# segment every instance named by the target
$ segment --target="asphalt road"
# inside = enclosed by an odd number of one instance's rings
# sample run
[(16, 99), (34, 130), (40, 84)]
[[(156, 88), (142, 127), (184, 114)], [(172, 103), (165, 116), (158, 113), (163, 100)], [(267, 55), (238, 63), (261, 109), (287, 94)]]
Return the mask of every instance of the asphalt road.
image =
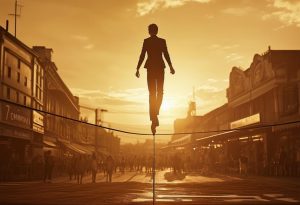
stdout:
[[(245, 177), (243, 178), (218, 175), (212, 176), (201, 176), (196, 174), (182, 175), (174, 175), (170, 173), (161, 171), (157, 173), (156, 196), (156, 204), (300, 204), (300, 178), (279, 178), (257, 177)], [(14, 182), (0, 183), (0, 204), (104, 204), (152, 204), (152, 184), (151, 175), (130, 172), (125, 174), (115, 174), (113, 178), (113, 183), (106, 183), (105, 178), (102, 174), (97, 176), (97, 183), (93, 184), (90, 176), (84, 178), (83, 184), (79, 185), (74, 181), (70, 181), (66, 178), (57, 178), (50, 183), (34, 182)]]

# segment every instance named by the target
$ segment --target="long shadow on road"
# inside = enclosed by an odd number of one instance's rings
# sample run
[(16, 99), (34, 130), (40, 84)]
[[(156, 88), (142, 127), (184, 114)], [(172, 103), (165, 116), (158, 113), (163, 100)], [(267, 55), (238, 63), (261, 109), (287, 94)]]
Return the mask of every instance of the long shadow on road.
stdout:
[[(195, 174), (190, 174), (178, 179), (172, 175), (169, 183), (165, 177), (167, 172), (158, 172), (157, 176), (158, 182), (156, 192), (156, 204), (222, 204), (226, 203), (233, 204), (265, 204), (300, 203), (299, 195), (300, 185), (299, 179), (283, 178), (251, 177), (243, 178), (224, 176), (203, 176)], [(38, 182), (32, 183), (6, 183), (0, 184), (0, 204), (99, 204), (152, 204), (152, 188), (151, 179), (144, 174), (131, 173), (127, 176), (116, 176), (121, 182), (106, 183), (102, 182), (96, 183), (85, 183), (80, 185), (73, 183), (67, 183), (61, 182), (46, 184)], [(167, 174), (168, 178), (171, 175)]]

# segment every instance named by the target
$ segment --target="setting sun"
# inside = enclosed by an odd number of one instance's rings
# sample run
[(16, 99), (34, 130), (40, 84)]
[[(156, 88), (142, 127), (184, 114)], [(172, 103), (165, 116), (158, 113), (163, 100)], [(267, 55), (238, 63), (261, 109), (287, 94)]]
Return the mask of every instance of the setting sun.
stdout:
[(166, 112), (170, 112), (174, 107), (175, 105), (174, 101), (173, 101), (169, 99), (164, 99), (164, 100), (161, 107), (162, 111)]

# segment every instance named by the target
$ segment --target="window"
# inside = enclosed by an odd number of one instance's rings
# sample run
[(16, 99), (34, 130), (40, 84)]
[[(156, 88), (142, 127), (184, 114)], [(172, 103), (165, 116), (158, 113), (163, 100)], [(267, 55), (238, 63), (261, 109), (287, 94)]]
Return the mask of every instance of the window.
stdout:
[(39, 89), (37, 85), (36, 88), (35, 97), (39, 98), (38, 97), (38, 89)]
[(39, 73), (37, 69), (36, 72), (36, 83), (39, 84)]
[(25, 106), (27, 102), (27, 98), (24, 94), (23, 101), (23, 102)]
[(285, 88), (284, 93), (284, 112), (287, 113), (292, 113), (297, 112), (298, 104), (298, 96), (297, 87), (291, 87), (293, 86)]
[(10, 99), (10, 89), (11, 88), (7, 87), (7, 99)]
[(24, 86), (27, 87), (28, 82), (26, 81), (28, 81), (27, 77), (25, 77)]
[(18, 72), (17, 75), (17, 82), (20, 83), (20, 72)]
[(21, 67), (21, 62), (19, 58), (18, 60), (18, 69), (22, 68)]
[(12, 67), (8, 66), (8, 74), (7, 72), (8, 78), (11, 78), (11, 68)]
[(282, 88), (281, 95), (280, 95), (282, 103), (281, 110), (281, 114), (283, 115), (287, 115), (294, 114), (298, 112), (298, 90), (297, 85), (288, 85)]
[(16, 102), (19, 103), (19, 92), (16, 92)]

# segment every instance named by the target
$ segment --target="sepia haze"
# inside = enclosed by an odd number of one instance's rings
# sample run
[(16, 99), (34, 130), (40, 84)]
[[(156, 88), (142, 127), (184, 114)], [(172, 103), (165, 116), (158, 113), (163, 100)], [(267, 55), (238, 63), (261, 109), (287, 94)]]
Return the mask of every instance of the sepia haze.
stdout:
[[(269, 45), (275, 49), (299, 49), (300, 41), (300, 1), (290, 0), (241, 0), (142, 0), (103, 1), (95, 0), (86, 1), (80, 0), (53, 0), (49, 1), (29, 0), (20, 0), (19, 3), (23, 5), (17, 27), (17, 37), (29, 46), (41, 45), (54, 49), (53, 60), (58, 68), (58, 72), (64, 81), (75, 95), (80, 97), (80, 104), (94, 108), (101, 108), (109, 110), (101, 116), (105, 125), (130, 131), (150, 133), (148, 111), (148, 93), (146, 81), (146, 70), (140, 69), (141, 79), (135, 79), (134, 74), (143, 40), (148, 37), (147, 26), (152, 23), (156, 23), (159, 27), (158, 36), (166, 39), (173, 65), (176, 71), (175, 75), (171, 76), (167, 68), (166, 72), (164, 98), (160, 117), (161, 125), (158, 129), (158, 133), (173, 132), (173, 121), (177, 118), (185, 118), (188, 104), (192, 98), (194, 86), (197, 106), (197, 114), (201, 115), (225, 103), (228, 84), (228, 77), (232, 67), (236, 66), (247, 69), (252, 61), (254, 54), (266, 52)], [(7, 14), (14, 12), (14, 0), (0, 0), (0, 24), (4, 27), (7, 18), (10, 22), (10, 32), (14, 33), (14, 19)], [(124, 136), (117, 134), (122, 138), (121, 143), (142, 141), (145, 137), (135, 136)], [(82, 110), (82, 115), (89, 118), (89, 122), (94, 123), (94, 112)], [(158, 137), (158, 142), (167, 142), (169, 137)]]

